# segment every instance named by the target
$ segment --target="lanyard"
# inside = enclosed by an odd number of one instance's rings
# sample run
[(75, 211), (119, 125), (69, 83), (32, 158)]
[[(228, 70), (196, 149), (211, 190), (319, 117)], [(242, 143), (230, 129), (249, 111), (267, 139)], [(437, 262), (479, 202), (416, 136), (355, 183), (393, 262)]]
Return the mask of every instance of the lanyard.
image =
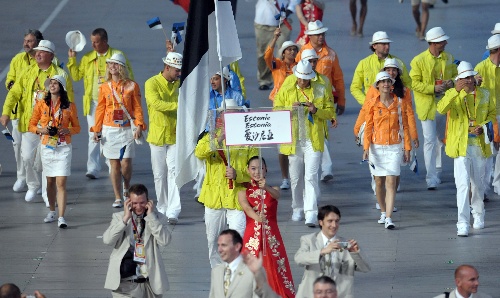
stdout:
[(310, 102), (310, 99), (309, 98), (301, 88), (299, 88), (300, 91), (304, 96), (306, 100), (306, 102)]
[[(63, 114), (60, 107), (60, 102), (59, 104), (59, 108), (56, 113), (55, 108), (55, 106), (52, 106), (52, 100), (50, 101), (49, 114), (49, 118), (53, 119), (52, 120), (52, 126), (56, 127), (56, 126), (60, 127), (62, 123), (62, 118)], [(57, 126), (56, 123), (56, 117), (58, 117)], [(56, 115), (57, 114), (59, 115)]]
[[(464, 98), (465, 106), (467, 114), (469, 120), (474, 118), (471, 117), (471, 112), (468, 106), (467, 97), (467, 96)], [(473, 103), (474, 107), (474, 111), (475, 113), (476, 105), (476, 93), (474, 93), (474, 99)]]
[[(140, 244), (141, 240), (141, 239), (145, 229), (145, 225), (142, 226), (141, 231), (139, 235), (137, 235), (138, 233), (137, 225), (136, 225), (135, 221), (132, 216), (131, 221), (132, 219), (133, 229), (134, 237)], [(144, 219), (143, 217), (142, 219)]]
[[(114, 100), (113, 105), (116, 110), (115, 106), (116, 102), (120, 107), (123, 101), (124, 87), (122, 84), (120, 94), (122, 95), (119, 97), (115, 95), (117, 95), (114, 91), (114, 87), (112, 83), (110, 82), (109, 86), (113, 95)], [(120, 101), (118, 100), (119, 98), (120, 100)], [(119, 84), (118, 82), (117, 84)]]

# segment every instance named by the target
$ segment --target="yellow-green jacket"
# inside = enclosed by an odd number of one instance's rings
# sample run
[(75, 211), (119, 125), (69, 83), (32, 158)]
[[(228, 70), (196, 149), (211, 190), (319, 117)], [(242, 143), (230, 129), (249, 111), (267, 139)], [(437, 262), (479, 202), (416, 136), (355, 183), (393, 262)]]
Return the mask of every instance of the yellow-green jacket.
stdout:
[(491, 99), (495, 101), (496, 107), (496, 114), (500, 116), (500, 68), (491, 62), (489, 57), (476, 65), (475, 70), (481, 75), (483, 79), (481, 87), (485, 88), (489, 91)]
[[(384, 68), (385, 59), (379, 59), (377, 55), (373, 53), (359, 62), (355, 70), (352, 81), (350, 87), (350, 91), (353, 97), (357, 100), (360, 105), (363, 105), (366, 97), (366, 94), (371, 86), (375, 83), (376, 75)], [(386, 58), (392, 58), (396, 59), (403, 70), (403, 72), (401, 76), (404, 86), (411, 89), (411, 79), (408, 73), (408, 71), (404, 63), (398, 58), (390, 54)]]
[(57, 74), (63, 76), (66, 80), (66, 90), (70, 101), (73, 102), (74, 97), (72, 85), (72, 82), (67, 73), (61, 68), (53, 64), (50, 65), (48, 69), (44, 71), (39, 68), (37, 64), (35, 64), (30, 68), (24, 71), (8, 93), (5, 102), (3, 106), (2, 115), (9, 115), (16, 105), (16, 103), (19, 103), (17, 112), (19, 120), (19, 126), (18, 128), (20, 132), (28, 132), (30, 117), (31, 119), (33, 108), (34, 92), (38, 89), (45, 90), (44, 82), (47, 78)]
[[(74, 81), (78, 81), (84, 78), (84, 86), (83, 107), (84, 117), (90, 113), (90, 108), (92, 100), (93, 85), (94, 81), (94, 76), (96, 72), (95, 65), (95, 61), (97, 58), (97, 53), (94, 49), (84, 55), (78, 64), (75, 57), (70, 57), (68, 62), (67, 67), (71, 76)], [(109, 47), (108, 50), (104, 56), (107, 59), (111, 58), (112, 55), (116, 53), (120, 53), (124, 55), (126, 59), (126, 63), (129, 74), (129, 77), (132, 81), (134, 78), (132, 70), (129, 62), (124, 53), (119, 50)]]
[(415, 57), (411, 62), (411, 66), (410, 77), (412, 81), (412, 89), (414, 93), (414, 99), (416, 107), (416, 112), (420, 120), (434, 120), (436, 112), (436, 104), (437, 100), (435, 96), (434, 89), (436, 77), (434, 71), (435, 66), (439, 63), (442, 63), (443, 75), (442, 80), (447, 80), (454, 79), (457, 75), (457, 66), (453, 63), (454, 59), (452, 55), (447, 52), (443, 51), (440, 55), (441, 58), (434, 57), (428, 49)]
[[(233, 182), (233, 189), (229, 189), (228, 184), (229, 179), (225, 178), (226, 172), (226, 167), (216, 148), (222, 149), (227, 161), (227, 153), (225, 143), (220, 145), (218, 143), (217, 138), (211, 139), (208, 132), (198, 143), (195, 149), (195, 156), (200, 159), (205, 161), (206, 169), (206, 173), (201, 192), (198, 201), (207, 207), (213, 209), (221, 209), (221, 208), (242, 210), (238, 200), (238, 192), (246, 188), (241, 184), (251, 180), (247, 170), (247, 163), (250, 158), (258, 155), (258, 151), (255, 147), (245, 146), (230, 146), (230, 165), (236, 170), (236, 178)], [(219, 135), (220, 130), (217, 130), (216, 135)]]
[[(322, 84), (317, 80), (312, 79), (310, 83), (310, 87), (303, 90), (317, 109), (316, 113), (312, 115), (314, 124), (308, 120), (308, 111), (306, 107), (303, 108), (307, 135), (307, 139), (311, 141), (314, 150), (322, 152), (324, 148), (325, 132), (326, 127), (325, 122), (335, 117), (335, 112), (332, 99), (331, 86), (329, 89), (326, 84)], [(285, 155), (291, 155), (295, 154), (297, 140), (299, 136), (298, 119), (297, 111), (303, 107), (296, 108), (292, 108), (293, 102), (306, 102), (305, 97), (297, 86), (297, 77), (294, 75), (290, 75), (285, 80), (275, 97), (274, 106), (275, 110), (292, 110), (292, 144), (282, 144), (280, 147), (280, 152)]]
[[(476, 103), (474, 106), (474, 94), (468, 94), (463, 90), (457, 92), (455, 88), (448, 89), (443, 98), (437, 104), (437, 111), (443, 115), (449, 112), (447, 128), (445, 153), (450, 157), (455, 158), (461, 156), (466, 156), (466, 152), (468, 144), (469, 117), (467, 113), (465, 99), (467, 95), (468, 103), (468, 107), (475, 107), (475, 113), (471, 112), (476, 118), (477, 125), (482, 125), (495, 120), (496, 111), (495, 104), (490, 98), (488, 90), (480, 87), (476, 87)], [(491, 154), (490, 144), (486, 145), (484, 139), (484, 134), (476, 137), (482, 151), (484, 157), (489, 157)]]
[(158, 146), (176, 144), (176, 129), (179, 88), (180, 83), (178, 79), (172, 83), (166, 80), (160, 72), (146, 81), (145, 86), (145, 96), (149, 118), (148, 134), (147, 141), (151, 144)]

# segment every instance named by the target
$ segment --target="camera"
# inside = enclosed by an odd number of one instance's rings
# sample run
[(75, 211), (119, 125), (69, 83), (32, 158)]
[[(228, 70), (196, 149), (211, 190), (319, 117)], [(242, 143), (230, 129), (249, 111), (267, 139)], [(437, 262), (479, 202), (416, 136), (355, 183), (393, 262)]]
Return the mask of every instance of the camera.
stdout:
[(339, 242), (337, 243), (341, 248), (346, 249), (349, 247), (349, 242), (345, 241), (346, 242)]
[(54, 136), (58, 134), (58, 128), (56, 127), (51, 127), (53, 126), (49, 127), (48, 128), (48, 132), (50, 136)]

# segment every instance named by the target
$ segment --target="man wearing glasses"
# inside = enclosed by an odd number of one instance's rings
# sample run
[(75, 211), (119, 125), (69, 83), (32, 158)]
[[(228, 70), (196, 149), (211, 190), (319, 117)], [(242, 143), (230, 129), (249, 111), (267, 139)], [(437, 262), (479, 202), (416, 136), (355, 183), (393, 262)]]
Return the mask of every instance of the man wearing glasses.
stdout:
[(472, 212), (474, 218), (473, 229), (478, 230), (484, 228), (484, 205), (483, 201), (484, 187), (482, 181), (486, 160), (491, 154), (490, 139), (485, 137), (487, 125), (495, 120), (496, 108), (494, 99), (490, 98), (488, 90), (477, 86), (474, 76), (478, 74), (468, 62), (462, 61), (458, 67), (458, 74), (455, 80), (455, 87), (448, 90), (443, 97), (437, 104), (437, 111), (444, 115), (449, 113), (448, 120), (446, 146), (445, 151), (448, 156), (454, 159), (454, 174), (457, 191), (457, 205), (458, 211), (457, 236), (468, 237), (470, 222), (470, 213)]

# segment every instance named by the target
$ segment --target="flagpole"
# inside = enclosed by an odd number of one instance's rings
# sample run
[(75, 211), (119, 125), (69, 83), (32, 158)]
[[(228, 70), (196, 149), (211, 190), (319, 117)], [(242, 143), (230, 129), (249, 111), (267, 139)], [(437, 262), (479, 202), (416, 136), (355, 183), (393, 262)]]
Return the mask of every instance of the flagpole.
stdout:
[[(265, 256), (267, 255), (266, 248), (266, 227), (265, 218), (261, 217), (264, 215), (264, 203), (265, 205), (264, 198), (264, 191), (265, 190), (261, 189), (259, 190), (260, 194), (261, 205), (260, 216), (262, 220), (261, 226), (262, 224), (262, 232), (261, 230), (262, 238), (262, 255)], [(263, 168), (262, 153), (261, 147), (259, 147), (259, 155), (260, 175), (260, 179), (264, 178)]]

